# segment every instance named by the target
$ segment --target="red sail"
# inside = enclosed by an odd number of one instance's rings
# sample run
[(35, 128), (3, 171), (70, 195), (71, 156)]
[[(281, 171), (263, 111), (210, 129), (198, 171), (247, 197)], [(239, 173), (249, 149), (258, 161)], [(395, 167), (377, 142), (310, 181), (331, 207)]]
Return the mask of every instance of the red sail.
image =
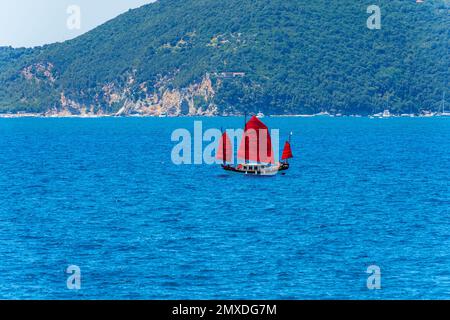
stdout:
[(222, 160), (226, 162), (231, 162), (232, 160), (232, 147), (231, 142), (226, 132), (224, 132), (220, 141), (219, 146), (216, 157), (217, 159)]
[(282, 156), (282, 160), (285, 160), (293, 158), (293, 156), (290, 143), (288, 142), (286, 142), (284, 148)]
[(274, 163), (273, 153), (272, 146), (271, 138), (269, 132), (268, 127), (263, 123), (254, 115), (250, 120), (245, 126), (245, 130), (240, 146), (238, 153), (238, 159), (248, 161), (252, 161), (264, 163)]

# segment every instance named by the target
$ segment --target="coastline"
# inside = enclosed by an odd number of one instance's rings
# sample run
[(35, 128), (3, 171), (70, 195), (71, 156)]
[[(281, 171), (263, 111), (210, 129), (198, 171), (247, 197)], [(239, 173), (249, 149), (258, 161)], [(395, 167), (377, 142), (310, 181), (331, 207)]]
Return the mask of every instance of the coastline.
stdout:
[(51, 116), (43, 114), (35, 113), (31, 113), (9, 114), (1, 114), (0, 112), (0, 118), (6, 119), (19, 118), (87, 118), (85, 119), (92, 118), (100, 118), (113, 117), (117, 117), (119, 116), (111, 115), (51, 115)]
[[(0, 113), (0, 119), (30, 118), (71, 118), (84, 119), (107, 118), (177, 118), (181, 117), (188, 118), (194, 118), (200, 116), (194, 116), (186, 115), (188, 116), (170, 115), (165, 116), (143, 115), (138, 114), (132, 115), (120, 115), (120, 116), (112, 114), (110, 115), (106, 114), (98, 115), (71, 115), (67, 114), (55, 115), (48, 115), (37, 113), (19, 113), (15, 114), (11, 113), (4, 114)], [(450, 117), (450, 113), (433, 113), (417, 114), (385, 115), (381, 114), (365, 115), (348, 115), (338, 114), (336, 115), (324, 113), (320, 113), (316, 114), (292, 114), (272, 115), (268, 115), (264, 117), (283, 118), (313, 118), (318, 117), (341, 118), (349, 117), (356, 118), (384, 119), (393, 118), (420, 118), (443, 117)], [(218, 117), (239, 117), (243, 114), (230, 114), (226, 115), (206, 115), (200, 117), (207, 117), (211, 118)]]

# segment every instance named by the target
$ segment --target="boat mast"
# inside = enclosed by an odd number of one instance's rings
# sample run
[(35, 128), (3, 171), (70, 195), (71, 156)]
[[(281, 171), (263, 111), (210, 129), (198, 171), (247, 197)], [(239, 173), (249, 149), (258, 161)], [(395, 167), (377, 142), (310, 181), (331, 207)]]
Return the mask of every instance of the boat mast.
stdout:
[[(288, 140), (289, 141), (289, 145), (291, 145), (291, 138), (293, 133), (291, 132), (290, 132)], [(289, 164), (289, 159), (286, 159), (286, 163)]]
[[(446, 99), (445, 101), (446, 95), (446, 91), (448, 87), (448, 73), (444, 73), (443, 86), (442, 110), (443, 116), (445, 113), (445, 107)], [(448, 1), (444, 1), (445, 10), (444, 13), (444, 17), (443, 22), (444, 26), (443, 30), (447, 30), (446, 26), (448, 21), (447, 20), (448, 16), (449, 8), (449, 3)], [(446, 66), (445, 62), (447, 61), (446, 58), (450, 52), (450, 49), (447, 45), (446, 50), (447, 55), (442, 55), (442, 61), (444, 62), (443, 65)], [(447, 43), (446, 32), (444, 32), (444, 42), (442, 43)]]
[(442, 114), (445, 114), (445, 101), (446, 103), (445, 98), (445, 90), (443, 91), (442, 106)]
[(221, 126), (222, 138), (221, 136), (222, 142), (222, 149), (223, 161), (223, 165), (226, 165), (226, 161), (227, 157), (226, 152), (226, 139), (224, 139), (224, 134), (223, 129)]
[(245, 111), (244, 114), (244, 133), (243, 137), (244, 141), (244, 163), (247, 164), (247, 138), (246, 134), (247, 116), (247, 111)]

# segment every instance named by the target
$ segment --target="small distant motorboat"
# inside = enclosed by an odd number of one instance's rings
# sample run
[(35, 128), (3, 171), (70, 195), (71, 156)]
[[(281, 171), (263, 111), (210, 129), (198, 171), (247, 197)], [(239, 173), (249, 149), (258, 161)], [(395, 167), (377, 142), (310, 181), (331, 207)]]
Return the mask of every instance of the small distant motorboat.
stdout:
[[(282, 162), (274, 163), (274, 159), (273, 154), (271, 138), (267, 126), (254, 115), (246, 124), (240, 147), (238, 151), (238, 159), (245, 162), (237, 165), (228, 164), (232, 159), (233, 151), (231, 141), (226, 132), (223, 133), (220, 142), (218, 151), (216, 158), (223, 161), (222, 169), (228, 172), (240, 173), (245, 175), (266, 176), (274, 176), (280, 172), (288, 170), (290, 167), (288, 160), (293, 158), (290, 139), (291, 140), (292, 133), (290, 134), (289, 141), (286, 141), (283, 151), (282, 158)], [(260, 152), (260, 148), (265, 145), (264, 152)], [(251, 150), (255, 145), (257, 150)], [(251, 130), (254, 134), (248, 134)]]
[(265, 117), (264, 113), (260, 112), (255, 116), (260, 119)]

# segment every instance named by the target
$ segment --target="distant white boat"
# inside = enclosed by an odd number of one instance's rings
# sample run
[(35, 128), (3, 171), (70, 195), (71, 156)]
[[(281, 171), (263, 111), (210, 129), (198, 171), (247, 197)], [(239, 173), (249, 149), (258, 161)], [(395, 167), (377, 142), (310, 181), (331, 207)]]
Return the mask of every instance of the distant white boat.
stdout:
[(261, 118), (260, 119), (265, 117), (265, 115), (261, 112), (259, 112), (256, 116), (257, 118)]
[(423, 110), (420, 116), (423, 117), (432, 117), (436, 115), (436, 113), (429, 111), (425, 110), (424, 112)]
[(391, 117), (391, 114), (389, 110), (384, 110), (383, 114), (382, 115), (383, 118), (387, 118)]
[(158, 116), (161, 118), (167, 117), (167, 113), (163, 112)]

